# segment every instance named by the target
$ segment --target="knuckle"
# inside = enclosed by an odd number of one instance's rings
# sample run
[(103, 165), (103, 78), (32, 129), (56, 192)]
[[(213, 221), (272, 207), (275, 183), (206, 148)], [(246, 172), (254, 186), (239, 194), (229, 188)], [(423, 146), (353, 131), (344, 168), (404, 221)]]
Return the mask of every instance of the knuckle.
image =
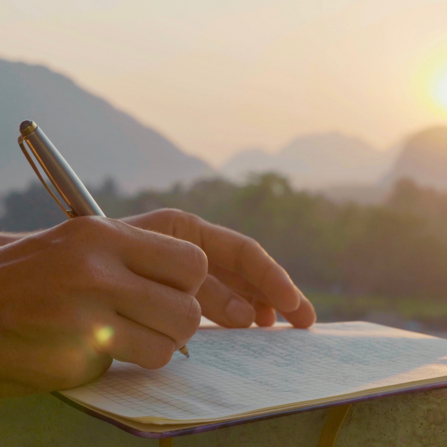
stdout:
[(238, 252), (235, 258), (235, 267), (238, 271), (243, 268), (243, 262), (244, 256), (251, 255), (256, 254), (254, 253), (259, 253), (259, 250), (264, 251), (258, 241), (248, 236), (244, 236), (243, 243), (242, 243)]
[(164, 217), (172, 221), (174, 221), (182, 218), (183, 214), (188, 214), (178, 209), (172, 208), (166, 208), (158, 212), (163, 213), (163, 217)]
[(255, 249), (259, 249), (261, 246), (258, 241), (253, 238), (249, 237), (247, 237), (246, 246), (247, 249), (251, 249), (251, 250)]
[(103, 235), (109, 233), (113, 228), (113, 224), (107, 219), (95, 216), (84, 216), (69, 220), (62, 225), (66, 228), (69, 235), (79, 241), (89, 241), (93, 239), (97, 240), (99, 238)]
[(200, 242), (200, 228), (203, 221), (201, 218), (194, 214), (179, 210), (174, 209), (170, 210), (171, 214), (171, 218), (173, 223), (173, 236), (182, 239), (186, 239), (193, 242)]
[(185, 324), (184, 334), (184, 338), (189, 339), (195, 334), (200, 324), (201, 318), (201, 308), (199, 302), (193, 296), (187, 295), (182, 301), (183, 309), (183, 321)]
[(181, 219), (185, 219), (192, 215), (192, 214), (187, 212), (180, 209), (174, 208), (170, 208), (165, 210), (170, 214), (171, 217)]
[(201, 248), (196, 245), (191, 243), (187, 243), (187, 255), (186, 260), (189, 267), (194, 278), (201, 282), (204, 280), (208, 272), (208, 261), (207, 257), (205, 253)]
[(71, 233), (77, 234), (85, 231), (89, 231), (91, 228), (96, 227), (96, 218), (87, 216), (85, 217), (81, 217), (74, 219), (70, 219), (62, 224), (61, 226)]

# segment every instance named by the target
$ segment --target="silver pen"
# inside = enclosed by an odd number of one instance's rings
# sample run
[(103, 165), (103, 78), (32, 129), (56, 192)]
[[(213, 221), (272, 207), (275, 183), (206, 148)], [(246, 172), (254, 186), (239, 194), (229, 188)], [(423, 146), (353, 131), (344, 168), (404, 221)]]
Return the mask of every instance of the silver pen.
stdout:
[[(18, 140), (20, 148), (45, 188), (69, 218), (73, 218), (83, 216), (99, 216), (106, 217), (101, 209), (76, 174), (49, 139), (36, 123), (32, 121), (26, 120), (21, 123), (20, 128), (21, 135)], [(48, 186), (40, 173), (33, 159), (25, 147), (24, 142), (26, 142), (32, 153), (67, 206), (64, 206)], [(189, 353), (186, 345), (178, 350), (187, 357), (189, 357)]]

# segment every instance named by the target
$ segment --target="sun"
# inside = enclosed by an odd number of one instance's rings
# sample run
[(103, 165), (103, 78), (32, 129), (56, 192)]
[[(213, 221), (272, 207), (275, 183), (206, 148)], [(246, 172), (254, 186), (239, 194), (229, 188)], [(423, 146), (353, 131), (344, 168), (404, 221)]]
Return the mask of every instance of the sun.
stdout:
[(434, 117), (445, 119), (447, 111), (447, 49), (436, 48), (422, 56), (417, 64), (413, 73), (413, 94), (415, 94), (420, 105)]
[(433, 84), (431, 90), (432, 98), (436, 104), (447, 110), (447, 66), (445, 69), (436, 74), (433, 78)]

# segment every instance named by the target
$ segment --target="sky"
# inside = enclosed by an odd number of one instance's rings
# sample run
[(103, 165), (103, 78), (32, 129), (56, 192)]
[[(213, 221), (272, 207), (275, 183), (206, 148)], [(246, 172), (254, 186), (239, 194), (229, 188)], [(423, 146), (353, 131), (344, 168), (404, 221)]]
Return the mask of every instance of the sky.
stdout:
[(56, 0), (0, 0), (0, 58), (44, 65), (73, 79), (82, 87), (98, 95), (165, 135), (186, 152), (196, 155), (217, 166), (241, 149), (258, 147), (274, 153), (299, 134), (335, 131), (362, 138), (381, 150), (392, 148), (406, 135), (428, 126), (445, 123), (447, 115), (447, 1), (433, 0), (167, 0), (78, 0), (71, 2)]

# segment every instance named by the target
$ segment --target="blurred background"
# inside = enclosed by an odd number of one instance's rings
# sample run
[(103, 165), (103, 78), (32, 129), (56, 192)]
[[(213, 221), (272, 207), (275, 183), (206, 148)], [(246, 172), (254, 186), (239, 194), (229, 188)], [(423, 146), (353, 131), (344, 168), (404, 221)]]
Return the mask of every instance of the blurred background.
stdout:
[(254, 237), (272, 254), (316, 305), (320, 321), (361, 319), (413, 330), (447, 335), (447, 31), (447, 1), (434, 0), (229, 0), (225, 1), (79, 0), (69, 3), (52, 0), (0, 0), (0, 231), (26, 231), (47, 228), (64, 220), (64, 216), (38, 182), (17, 144), (19, 122), (31, 118), (41, 126), (96, 197), (107, 216), (116, 217), (174, 206)]

